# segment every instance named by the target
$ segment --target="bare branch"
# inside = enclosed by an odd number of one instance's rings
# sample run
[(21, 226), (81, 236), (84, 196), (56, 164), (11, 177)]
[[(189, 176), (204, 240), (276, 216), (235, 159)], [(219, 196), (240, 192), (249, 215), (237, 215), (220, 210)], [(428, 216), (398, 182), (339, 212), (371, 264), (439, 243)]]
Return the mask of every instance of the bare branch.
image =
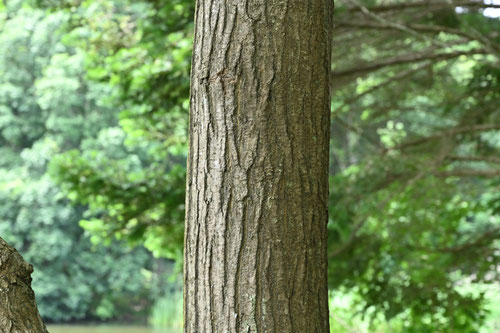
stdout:
[(500, 164), (500, 158), (496, 157), (486, 156), (459, 156), (452, 155), (445, 157), (448, 159), (454, 161), (474, 161), (492, 163)]
[(364, 14), (369, 17), (385, 25), (389, 25), (396, 29), (407, 33), (415, 36), (418, 38), (429, 41), (434, 45), (442, 47), (447, 47), (442, 42), (437, 40), (431, 39), (424, 35), (422, 35), (404, 25), (387, 20), (386, 18), (371, 11), (367, 8), (360, 2), (357, 0), (346, 0), (357, 5)]
[(412, 31), (432, 33), (436, 33), (437, 34), (443, 32), (445, 33), (463, 37), (470, 41), (479, 41), (493, 54), (498, 56), (499, 50), (498, 44), (479, 33), (469, 33), (459, 29), (456, 29), (443, 26), (439, 26), (419, 24), (406, 24), (408, 25), (389, 23), (391, 24), (383, 23), (379, 23), (368, 21), (362, 22), (339, 20), (334, 20), (334, 23), (340, 26), (349, 26), (361, 29), (388, 29), (401, 31), (400, 26), (403, 26)]
[(416, 53), (408, 54), (387, 59), (378, 62), (361, 64), (353, 68), (335, 71), (331, 73), (336, 78), (375, 71), (382, 68), (390, 66), (412, 63), (416, 63), (428, 60), (440, 61), (450, 59), (456, 58), (463, 55), (475, 55), (486, 54), (490, 53), (483, 49), (476, 49), (478, 50), (466, 51), (461, 51), (442, 53)]
[(426, 248), (420, 248), (420, 249), (432, 252), (437, 252), (454, 253), (461, 252), (470, 248), (482, 244), (480, 243), (491, 241), (500, 238), (500, 228), (496, 227), (489, 230), (485, 232), (479, 236), (474, 240), (453, 247), (439, 248), (430, 249)]
[[(394, 4), (384, 5), (373, 7), (368, 7), (368, 11), (369, 10), (373, 12), (378, 12), (397, 11), (425, 7), (448, 7), (453, 6), (457, 7), (480, 8), (500, 8), (500, 4), (487, 4), (483, 2), (475, 1), (453, 1), (452, 5), (448, 2), (442, 1), (416, 1), (414, 2), (405, 2)], [(354, 12), (361, 11), (361, 8), (356, 6), (346, 9), (349, 11)]]
[(423, 144), (436, 139), (448, 136), (452, 136), (465, 133), (482, 131), (499, 130), (500, 128), (500, 124), (481, 124), (479, 125), (475, 125), (462, 127), (458, 127), (452, 128), (448, 130), (443, 131), (430, 136), (420, 138), (412, 141), (406, 142), (391, 148), (391, 150), (403, 150), (409, 147), (418, 145)]
[(500, 169), (479, 170), (471, 169), (455, 169), (457, 170), (445, 171), (435, 171), (433, 175), (444, 178), (451, 177), (479, 177), (492, 178), (500, 176)]
[(428, 62), (421, 65), (411, 69), (404, 71), (402, 71), (393, 76), (390, 77), (386, 80), (381, 83), (374, 86), (359, 94), (349, 98), (343, 102), (341, 106), (337, 108), (333, 111), (333, 117), (341, 110), (345, 107), (356, 101), (364, 96), (389, 84), (393, 82), (401, 80), (419, 71), (429, 67), (432, 65), (432, 62)]

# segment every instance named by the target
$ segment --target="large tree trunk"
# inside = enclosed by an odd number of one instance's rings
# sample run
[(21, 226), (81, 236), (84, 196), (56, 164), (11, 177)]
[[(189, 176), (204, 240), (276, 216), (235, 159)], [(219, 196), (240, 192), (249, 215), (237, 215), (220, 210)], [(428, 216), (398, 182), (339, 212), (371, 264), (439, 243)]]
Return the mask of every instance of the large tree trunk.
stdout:
[(17, 251), (0, 238), (0, 333), (47, 333), (47, 330), (40, 317), (35, 300), (35, 296), (31, 286), (31, 274), (33, 271), (33, 267), (25, 261)]
[(185, 241), (185, 333), (281, 332), (286, 333), (329, 332), (327, 289), (327, 231), (328, 167), (330, 105), (329, 88), (332, 0), (197, 0), (194, 49), (191, 82), (190, 150), (188, 164), (187, 207)]

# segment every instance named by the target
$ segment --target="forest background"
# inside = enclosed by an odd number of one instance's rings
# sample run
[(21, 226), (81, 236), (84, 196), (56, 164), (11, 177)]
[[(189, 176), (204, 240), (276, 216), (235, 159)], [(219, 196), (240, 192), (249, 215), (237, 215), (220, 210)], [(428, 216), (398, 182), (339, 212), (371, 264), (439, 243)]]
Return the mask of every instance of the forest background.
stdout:
[[(154, 326), (181, 326), (180, 269), (182, 262), (185, 178), (188, 132), (189, 78), (194, 8), (192, 0), (4, 0), (0, 2), (0, 235), (17, 248), (35, 267), (33, 284), (42, 316), (49, 322), (102, 321), (148, 322)], [(337, 0), (334, 20), (330, 187), (329, 274), (332, 331), (449, 332), (500, 331), (500, 111), (498, 107), (500, 94), (500, 3), (493, 1), (457, 1)]]

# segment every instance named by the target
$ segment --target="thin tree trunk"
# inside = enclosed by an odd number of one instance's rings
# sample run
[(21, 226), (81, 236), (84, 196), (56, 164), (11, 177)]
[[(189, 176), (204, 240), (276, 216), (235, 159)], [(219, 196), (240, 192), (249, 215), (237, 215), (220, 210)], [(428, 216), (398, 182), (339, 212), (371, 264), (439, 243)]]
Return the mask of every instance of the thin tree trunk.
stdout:
[(31, 286), (31, 274), (33, 271), (33, 267), (25, 261), (17, 251), (0, 238), (0, 333), (47, 333), (47, 330), (40, 317), (35, 300), (35, 296)]
[(333, 4), (331, 0), (198, 0), (196, 8), (194, 53), (192, 66), (190, 140), (188, 171), (184, 280), (185, 333), (237, 333), (242, 332), (325, 333), (329, 331), (327, 288), (327, 220), (330, 101), (329, 90), (330, 56), (330, 31)]

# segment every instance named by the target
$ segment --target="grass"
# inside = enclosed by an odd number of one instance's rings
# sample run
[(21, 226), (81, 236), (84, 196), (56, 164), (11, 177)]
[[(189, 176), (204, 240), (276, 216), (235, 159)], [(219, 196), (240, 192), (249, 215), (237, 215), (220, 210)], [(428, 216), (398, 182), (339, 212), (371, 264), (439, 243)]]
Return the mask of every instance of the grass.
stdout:
[(150, 325), (155, 328), (164, 329), (168, 329), (174, 332), (181, 332), (183, 325), (183, 308), (182, 303), (183, 305), (182, 292), (176, 292), (167, 295), (161, 298), (157, 301), (153, 307), (149, 320)]
[[(367, 317), (363, 318), (355, 312), (353, 304), (354, 300), (354, 295), (348, 294), (330, 294), (330, 333), (391, 333), (404, 332), (405, 328), (402, 321), (397, 319), (387, 322), (381, 317), (374, 321), (370, 321)], [(149, 319), (150, 325), (155, 328), (164, 330), (166, 329), (170, 332), (182, 332), (183, 323), (182, 312), (182, 305), (183, 301), (181, 292), (176, 292), (159, 299), (154, 306)], [(500, 290), (497, 286), (492, 289), (490, 285), (487, 296), (489, 300), (489, 307), (490, 313), (483, 327), (479, 332), (500, 332)]]

